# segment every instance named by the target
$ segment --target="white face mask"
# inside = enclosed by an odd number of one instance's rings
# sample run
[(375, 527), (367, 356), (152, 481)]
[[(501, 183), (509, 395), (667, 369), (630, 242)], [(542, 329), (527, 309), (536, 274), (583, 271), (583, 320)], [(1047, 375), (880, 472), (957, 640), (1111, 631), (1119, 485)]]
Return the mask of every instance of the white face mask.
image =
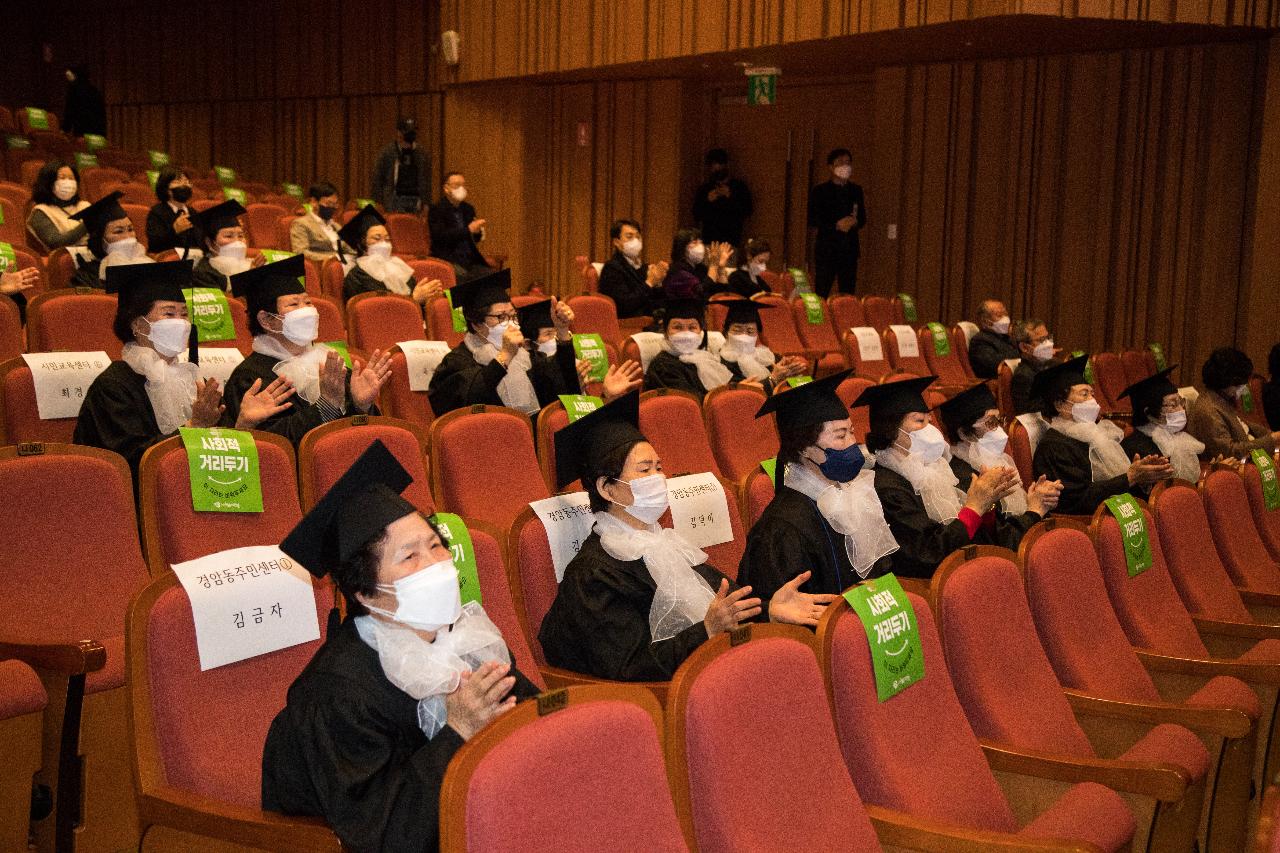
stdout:
[(1164, 428), (1170, 433), (1176, 434), (1180, 432), (1186, 427), (1187, 415), (1185, 411), (1176, 411), (1170, 413), (1165, 416)]
[(1004, 316), (994, 321), (991, 326), (991, 329), (998, 334), (1007, 334), (1010, 327), (1010, 317)]
[(751, 261), (749, 264), (749, 268), (750, 272), (753, 276), (758, 277), (767, 269), (767, 265), (762, 262)]
[(56, 179), (53, 190), (55, 197), (62, 201), (69, 201), (76, 195), (78, 186), (76, 180), (72, 179)]
[(557, 341), (555, 338), (551, 338), (538, 344), (538, 350), (545, 355), (550, 356), (554, 356), (557, 351)]
[(727, 337), (741, 349), (748, 351), (754, 350), (757, 344), (757, 336), (741, 334), (732, 334)]
[(450, 190), (450, 197), (456, 202), (460, 203), (467, 198), (467, 191), (465, 186), (460, 186)]
[(621, 251), (625, 257), (635, 260), (640, 257), (643, 248), (643, 244), (641, 239), (637, 237), (623, 242), (621, 245)]
[(243, 259), (246, 257), (247, 249), (246, 243), (242, 241), (234, 241), (221, 246), (217, 250), (217, 255), (221, 257), (235, 259)]
[(408, 626), (419, 630), (436, 631), (457, 621), (462, 611), (458, 573), (450, 558), (428, 566), (390, 585), (378, 585), (378, 589), (394, 592), (398, 604), (394, 613), (368, 605), (368, 609)]
[(282, 321), (282, 333), (286, 339), (298, 346), (308, 346), (317, 338), (320, 317), (318, 309), (313, 306), (305, 306), (281, 315), (277, 315)]
[(1043, 341), (1034, 347), (1032, 356), (1040, 361), (1046, 361), (1052, 358), (1054, 350), (1054, 342), (1051, 338)]
[(368, 256), (386, 259), (391, 256), (393, 247), (391, 241), (382, 241), (368, 246), (367, 251)]
[(108, 255), (121, 255), (130, 256), (134, 254), (138, 245), (138, 240), (134, 237), (129, 237), (110, 243), (106, 243), (106, 250)]
[(834, 167), (833, 174), (837, 177), (843, 180), (847, 180), (852, 174), (852, 169), (851, 165), (840, 165)]
[(1007, 434), (1003, 428), (998, 428), (985, 433), (977, 439), (977, 443), (982, 450), (989, 454), (997, 455), (1003, 453), (1008, 442), (1008, 438)]
[(190, 321), (178, 318), (166, 318), (152, 322), (148, 320), (149, 328), (146, 334), (156, 352), (165, 357), (169, 358), (174, 357), (187, 348), (191, 329)]
[(703, 262), (706, 256), (706, 250), (705, 245), (699, 243), (695, 243), (688, 246), (686, 253), (686, 257), (691, 264), (695, 266)]
[(508, 322), (504, 321), (488, 329), (487, 336), (487, 340), (495, 347), (499, 349), (503, 348), (503, 340), (506, 330), (511, 324)]
[(920, 462), (924, 464), (929, 464), (941, 458), (946, 447), (946, 440), (937, 427), (930, 423), (920, 429), (909, 432), (902, 430), (908, 437), (908, 452)]
[(1085, 401), (1073, 404), (1071, 410), (1071, 416), (1072, 420), (1078, 423), (1092, 424), (1096, 422), (1101, 410), (1100, 404), (1095, 399), (1090, 399)]
[(1247, 384), (1240, 384), (1242, 385), (1237, 385), (1230, 389), (1230, 395), (1236, 398), (1243, 398), (1248, 392), (1248, 388)]
[(668, 496), (665, 476), (659, 472), (627, 482), (633, 497), (632, 504), (622, 508), (629, 514), (646, 524), (654, 524), (668, 507)]
[(698, 333), (690, 331), (684, 332), (677, 332), (669, 336), (668, 340), (675, 351), (680, 354), (688, 354), (693, 352), (699, 348), (702, 340), (702, 335)]

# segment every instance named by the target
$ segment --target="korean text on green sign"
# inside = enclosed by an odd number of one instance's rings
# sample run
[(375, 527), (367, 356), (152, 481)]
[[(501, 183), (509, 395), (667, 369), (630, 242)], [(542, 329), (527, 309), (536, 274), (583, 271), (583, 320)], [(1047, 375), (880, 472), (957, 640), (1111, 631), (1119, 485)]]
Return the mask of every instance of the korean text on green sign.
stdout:
[(918, 627), (910, 602), (896, 577), (891, 573), (844, 591), (843, 596), (863, 624), (870, 648), (878, 700), (883, 702), (924, 678), (924, 662)]
[(1260, 476), (1265, 506), (1268, 511), (1273, 511), (1280, 507), (1280, 486), (1277, 482), (1276, 466), (1274, 461), (1266, 451), (1254, 448), (1251, 452), (1251, 458)]
[(440, 530), (446, 545), (451, 551), (453, 563), (459, 574), (460, 593), (463, 604), (473, 601), (481, 604), (481, 591), (478, 578), (478, 569), (474, 547), (468, 529), (460, 517), (455, 514), (441, 512), (430, 517)]
[(588, 395), (560, 395), (559, 400), (564, 406), (570, 423), (574, 422), (580, 418), (597, 410), (604, 404), (600, 397)]
[(588, 334), (573, 334), (572, 341), (576, 358), (587, 362), (590, 366), (589, 381), (598, 382), (603, 380), (608, 370), (608, 355), (602, 338), (597, 332)]
[(181, 427), (180, 433), (188, 458), (193, 508), (198, 511), (249, 513), (263, 512), (263, 505), (258, 455), (252, 433), (222, 428), (195, 428)]
[(183, 291), (191, 321), (197, 330), (199, 342), (235, 340), (236, 335), (231, 310), (225, 293), (215, 288), (190, 288)]
[(1149, 536), (1143, 511), (1132, 495), (1125, 493), (1106, 499), (1105, 504), (1116, 520), (1121, 530), (1128, 573), (1132, 578), (1152, 567), (1153, 559)]
[(941, 323), (935, 322), (930, 322), (927, 325), (933, 339), (935, 355), (942, 357), (950, 356), (951, 350), (950, 340), (947, 330)]

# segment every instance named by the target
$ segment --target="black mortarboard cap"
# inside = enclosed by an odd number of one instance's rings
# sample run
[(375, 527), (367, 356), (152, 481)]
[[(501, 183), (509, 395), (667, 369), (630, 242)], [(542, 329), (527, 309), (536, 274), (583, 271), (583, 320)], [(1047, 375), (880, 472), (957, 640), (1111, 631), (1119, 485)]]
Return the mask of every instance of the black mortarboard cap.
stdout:
[(843, 381), (853, 373), (850, 369), (782, 391), (777, 391), (765, 401), (756, 414), (757, 418), (776, 412), (778, 429), (813, 425), (850, 418), (849, 409), (837, 395), (836, 390)]
[(516, 308), (522, 333), (528, 338), (533, 339), (539, 330), (544, 328), (553, 327), (554, 323), (551, 312), (551, 299), (544, 299)]
[(936, 380), (936, 375), (889, 382), (867, 387), (853, 403), (852, 407), (869, 406), (871, 418), (875, 419), (882, 416), (899, 418), (913, 412), (928, 413), (929, 408), (923, 397), (924, 390)]
[(602, 460), (622, 446), (633, 445), (646, 439), (639, 429), (639, 391), (635, 390), (582, 417), (555, 433), (556, 479), (558, 488), (580, 478), (587, 479), (591, 473), (599, 469)]
[(1089, 356), (1084, 354), (1061, 363), (1050, 366), (1036, 373), (1030, 386), (1030, 396), (1037, 406), (1042, 405), (1053, 399), (1063, 397), (1072, 386), (1089, 383), (1084, 375)]
[(997, 401), (985, 382), (980, 382), (961, 392), (937, 406), (943, 422), (953, 439), (959, 440), (959, 429), (972, 429), (973, 424), (984, 417), (989, 410), (998, 408)]
[(770, 307), (749, 299), (726, 300), (723, 304), (727, 306), (727, 311), (724, 322), (724, 329), (727, 330), (730, 325), (737, 323), (755, 323), (758, 330), (762, 328), (761, 319), (761, 309)]
[[(120, 200), (125, 194), (121, 191), (115, 191), (105, 196), (77, 213), (72, 214), (70, 218), (83, 222), (88, 232), (99, 234), (104, 232), (108, 223), (128, 216), (120, 204)], [(101, 251), (101, 247), (92, 247), (97, 251)]]
[(302, 255), (293, 255), (287, 258), (230, 276), (233, 296), (245, 298), (249, 317), (255, 317), (260, 310), (277, 313), (277, 297), (285, 295), (305, 293), (305, 286), (298, 278), (306, 275), (305, 260)]
[(386, 218), (372, 205), (367, 205), (359, 211), (345, 224), (338, 231), (340, 242), (354, 248), (363, 244), (367, 231), (376, 225), (386, 225)]
[(1174, 364), (1125, 388), (1119, 396), (1129, 398), (1132, 404), (1134, 426), (1141, 426), (1149, 421), (1148, 410), (1159, 410), (1165, 396), (1178, 393), (1177, 387), (1169, 377), (1178, 365)]
[(349, 559), (390, 524), (418, 510), (400, 494), (412, 481), (412, 477), (380, 440), (375, 440), (280, 543), (281, 551), (298, 561), (316, 577), (323, 577)]
[(240, 223), (238, 217), (244, 214), (246, 210), (243, 205), (233, 199), (229, 199), (205, 210), (191, 213), (189, 219), (200, 231), (205, 238), (210, 239), (214, 238), (219, 230), (226, 228), (238, 227)]
[(472, 313), (493, 304), (510, 301), (509, 291), (511, 284), (510, 270), (503, 269), (463, 282), (456, 283), (449, 291), (454, 308), (463, 308), (465, 313)]
[(119, 293), (118, 303), (122, 307), (134, 303), (143, 303), (147, 305), (158, 300), (181, 302), (185, 300), (183, 289), (192, 287), (192, 261), (178, 261), (115, 265), (107, 268), (104, 285), (106, 293)]
[(673, 319), (694, 319), (703, 324), (705, 313), (705, 303), (702, 299), (690, 298), (678, 298), (667, 300), (664, 304), (666, 311), (666, 321), (668, 322)]

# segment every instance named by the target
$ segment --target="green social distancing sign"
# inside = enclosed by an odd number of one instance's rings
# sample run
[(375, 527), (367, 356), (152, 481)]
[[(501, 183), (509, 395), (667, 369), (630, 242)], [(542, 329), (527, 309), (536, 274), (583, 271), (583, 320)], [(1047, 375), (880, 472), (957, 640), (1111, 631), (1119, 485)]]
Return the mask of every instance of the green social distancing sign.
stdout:
[(946, 357), (950, 355), (951, 351), (950, 339), (947, 330), (941, 323), (935, 322), (930, 322), (927, 325), (933, 340), (934, 351), (937, 356)]
[(908, 322), (913, 323), (918, 322), (918, 312), (914, 297), (906, 293), (899, 293), (898, 296), (903, 307), (904, 317)]
[(588, 377), (589, 381), (598, 382), (603, 380), (608, 370), (608, 359), (606, 347), (601, 336), (597, 332), (587, 334), (572, 334), (572, 341), (576, 358), (587, 362), (590, 367)]
[(193, 507), (196, 511), (213, 512), (256, 513), (263, 511), (259, 461), (254, 438), (250, 432), (220, 428), (193, 428), (183, 427), (179, 430), (188, 458)]
[(559, 400), (563, 405), (567, 414), (569, 423), (573, 423), (582, 417), (595, 411), (604, 405), (603, 400), (599, 397), (588, 395), (560, 395)]
[(869, 643), (878, 700), (883, 702), (923, 679), (925, 674), (921, 642), (913, 608), (899, 582), (892, 573), (845, 590), (843, 596), (862, 623)]
[(1151, 568), (1153, 561), (1151, 545), (1143, 511), (1132, 495), (1125, 493), (1107, 499), (1104, 503), (1115, 518), (1121, 530), (1128, 574), (1131, 578)]
[(444, 544), (450, 549), (454, 565), (459, 575), (461, 602), (465, 604), (472, 601), (481, 603), (481, 591), (478, 576), (478, 567), (473, 542), (466, 525), (458, 515), (450, 513), (437, 513), (430, 518), (436, 524), (445, 540)]
[(812, 325), (820, 325), (826, 322), (825, 306), (821, 297), (813, 293), (800, 293), (799, 296), (805, 306), (807, 322)]
[(183, 291), (192, 323), (197, 328), (198, 342), (234, 340), (236, 336), (232, 313), (225, 292), (215, 288), (188, 288)]
[(1273, 511), (1280, 507), (1280, 485), (1277, 481), (1276, 465), (1270, 454), (1261, 449), (1253, 449), (1250, 454), (1253, 463), (1259, 472), (1265, 505), (1268, 511)]

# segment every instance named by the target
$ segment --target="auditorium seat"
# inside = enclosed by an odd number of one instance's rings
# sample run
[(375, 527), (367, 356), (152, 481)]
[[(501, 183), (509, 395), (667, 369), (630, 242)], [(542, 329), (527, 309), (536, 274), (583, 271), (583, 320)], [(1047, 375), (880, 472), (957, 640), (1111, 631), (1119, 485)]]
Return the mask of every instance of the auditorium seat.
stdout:
[(277, 226), (280, 220), (288, 215), (288, 209), (273, 204), (253, 203), (247, 205), (242, 221), (244, 226), (249, 246), (264, 249), (290, 250), (290, 241), (280, 242), (278, 238)]
[(882, 296), (876, 295), (871, 295), (863, 298), (863, 309), (867, 324), (876, 329), (878, 333), (882, 333), (888, 329), (890, 325), (896, 322), (893, 307), (889, 300)]
[(381, 292), (355, 294), (347, 303), (346, 324), (349, 344), (372, 354), (376, 350), (385, 351), (398, 342), (423, 339), (424, 333), (421, 309), (410, 297)]
[[(859, 376), (850, 376), (841, 382), (835, 392), (847, 408), (851, 407), (865, 389), (878, 383), (872, 380)], [(865, 442), (866, 434), (869, 430), (869, 407), (863, 406), (855, 409), (850, 409), (849, 415), (855, 436), (860, 443)]]
[(11, 299), (0, 300), (0, 363), (4, 362), (17, 357), (23, 353), (26, 347), (23, 327), (20, 312), (15, 302)]
[(580, 491), (582, 487), (578, 479), (567, 484), (562, 488), (558, 486), (555, 463), (555, 433), (569, 424), (567, 411), (561, 401), (556, 400), (541, 409), (535, 420), (535, 444), (541, 473), (551, 493)]
[(968, 376), (945, 327), (938, 322), (919, 329), (917, 333), (918, 346), (923, 354), (930, 373), (938, 377), (935, 387), (956, 391), (970, 386), (975, 383)]
[(0, 660), (0, 767), (6, 768), (0, 776), (0, 850), (27, 851), (31, 819), (34, 777), (41, 766), (41, 744), (43, 715), (48, 703), (48, 695), (37, 674), (28, 665), (17, 660)]
[(0, 445), (14, 445), (28, 442), (71, 443), (77, 419), (73, 417), (46, 420), (39, 417), (34, 384), (31, 371), (25, 360), (19, 357), (0, 363)]
[[(834, 330), (825, 304), (819, 301), (823, 314), (820, 322), (815, 324), (810, 322), (804, 301), (798, 298), (792, 301), (791, 308), (792, 319), (799, 336), (801, 344), (818, 359), (814, 371), (814, 378), (820, 378), (844, 370), (848, 365), (841, 349), (840, 341)], [(774, 311), (762, 316), (762, 323), (767, 319), (776, 316), (778, 312)]]
[[(0, 587), (5, 590), (6, 617), (0, 624), (0, 658), (17, 657), (35, 668), (54, 697), (44, 715), (41, 769), (37, 779), (55, 793), (56, 814), (37, 824), (39, 850), (65, 850), (116, 850), (136, 847), (138, 840), (127, 747), (124, 641), (126, 611), (131, 597), (147, 583), (146, 565), (139, 549), (130, 471), (121, 456), (101, 449), (58, 444), (0, 448), (0, 499), (6, 507), (6, 529), (22, 533), (0, 537)], [(81, 721), (64, 733), (64, 718)]]
[(705, 429), (715, 459), (723, 476), (730, 481), (741, 485), (746, 477), (759, 468), (760, 461), (777, 456), (778, 451), (778, 437), (775, 419), (770, 416), (755, 418), (756, 413), (767, 399), (762, 391), (751, 388), (727, 385), (710, 390), (703, 401), (702, 412)]
[(6, 242), (18, 247), (26, 244), (26, 232), (24, 211), (9, 198), (0, 195), (0, 242)]
[(1014, 418), (1009, 421), (1007, 451), (1017, 467), (1021, 482), (1028, 485), (1035, 482), (1033, 463), (1034, 452), (1031, 445), (1030, 436), (1027, 429), (1020, 419)]
[(320, 273), (320, 290), (321, 294), (333, 300), (343, 311), (345, 317), (346, 302), (343, 290), (344, 274), (342, 263), (336, 257), (327, 259), (321, 266)]
[(76, 261), (66, 248), (59, 248), (50, 253), (44, 260), (45, 274), (48, 290), (66, 289), (71, 287), (71, 280), (76, 268)]
[[(896, 324), (881, 333), (883, 348), (895, 370), (911, 373), (918, 377), (930, 375), (930, 367), (921, 350), (915, 328), (908, 325)], [(910, 354), (914, 348), (915, 354)]]
[(581, 276), (581, 293), (584, 295), (593, 295), (598, 294), (599, 271), (594, 264), (587, 262), (586, 256), (580, 256), (584, 262), (579, 268), (579, 272)]
[(771, 293), (782, 296), (790, 294), (794, 289), (794, 280), (790, 273), (785, 271), (779, 272), (768, 270), (764, 270), (760, 277), (767, 285)]
[(96, 201), (104, 197), (107, 193), (107, 188), (112, 184), (123, 184), (129, 182), (130, 178), (129, 174), (121, 169), (104, 166), (86, 169), (80, 172), (81, 185), (80, 190), (81, 197), (90, 201)]
[(379, 406), (386, 414), (412, 423), (424, 430), (429, 429), (434, 417), (426, 391), (414, 391), (410, 385), (407, 360), (397, 345), (391, 349), (391, 375), (381, 390)]
[(175, 563), (183, 562), (231, 548), (255, 545), (277, 545), (301, 519), (294, 449), (289, 440), (273, 433), (252, 431), (258, 455), (263, 507), (263, 512), (199, 512), (194, 510), (187, 454), (180, 436), (167, 439), (149, 448), (143, 456), (139, 468), (138, 489), (142, 518), (142, 542), (152, 576), (161, 576)]
[(577, 687), (522, 703), (506, 713), (465, 744), (452, 759), (441, 789), (441, 852), (520, 850), (536, 853), (572, 850), (617, 850), (638, 848), (667, 853), (689, 849), (672, 800), (664, 758), (661, 708), (650, 693), (630, 685)]
[(714, 456), (703, 422), (701, 407), (695, 397), (688, 393), (673, 389), (656, 389), (641, 393), (639, 423), (640, 430), (654, 447), (662, 461), (667, 477), (693, 473), (712, 472), (719, 476), (722, 472)]
[(9, 199), (20, 210), (25, 210), (27, 205), (31, 198), (31, 188), (12, 181), (0, 180), (0, 196)]
[(580, 295), (572, 297), (568, 300), (568, 306), (574, 311), (574, 319), (572, 329), (574, 333), (595, 333), (600, 335), (603, 341), (616, 347), (621, 347), (624, 338), (616, 312), (616, 306), (612, 299), (598, 295)]
[[(1019, 821), (992, 771), (1001, 767), (985, 755), (960, 706), (942, 654), (932, 612), (923, 598), (908, 592), (909, 606), (914, 612), (923, 658), (924, 678), (886, 700), (878, 701), (867, 637), (862, 624), (843, 597), (830, 606), (818, 625), (817, 638), (841, 751), (857, 789), (867, 803), (902, 812), (916, 818), (982, 834), (994, 847), (1004, 840), (1062, 839), (1089, 843), (1105, 851), (1128, 850), (1135, 828), (1132, 814), (1118, 794), (1094, 782), (1073, 785), (1054, 799), (1041, 789), (1039, 815), (1024, 824)], [(1036, 790), (1028, 780), (1009, 780), (1017, 796)]]
[(945, 559), (932, 578), (931, 597), (948, 671), (965, 715), (988, 755), (1012, 771), (1019, 767), (1070, 767), (1073, 780), (1097, 782), (1141, 798), (1141, 815), (1152, 814), (1152, 820), (1139, 820), (1137, 850), (1192, 850), (1195, 844), (1210, 765), (1209, 754), (1194, 733), (1181, 726), (1160, 724), (1135, 730), (1140, 739), (1129, 748), (1119, 725), (1099, 727), (1094, 745), (1077, 719), (1038, 640), (1013, 552), (989, 546), (969, 546)]
[[(43, 154), (26, 158), (21, 161), (19, 183), (29, 187), (34, 185), (35, 179), (40, 170), (45, 164), (46, 160)], [(12, 178), (12, 171), (10, 175)]]
[[(1151, 705), (1165, 710), (1154, 719), (1183, 724), (1204, 738), (1218, 768), (1214, 789), (1209, 795), (1216, 804), (1209, 849), (1239, 849), (1249, 801), (1260, 708), (1257, 695), (1238, 679), (1204, 674), (1166, 662), (1158, 666), (1148, 657), (1150, 672), (1124, 632), (1108, 599), (1093, 545), (1081, 524), (1051, 519), (1036, 526), (1024, 536), (1019, 549), (1026, 593), (1037, 631), (1060, 683), (1067, 689), (1090, 698), (1078, 700), (1077, 709), (1101, 701), (1115, 709), (1115, 703)], [(1162, 682), (1164, 690), (1157, 688), (1156, 677)]]
[(464, 332), (455, 331), (453, 326), (452, 313), (449, 301), (444, 295), (433, 298), (425, 306), (426, 330), (426, 339), (431, 340), (443, 340), (452, 348), (458, 346), (463, 340)]
[[(24, 107), (15, 111), (15, 119), (17, 123), (19, 131), (29, 136), (38, 129), (33, 128), (29, 116), (29, 108)], [(53, 110), (47, 110), (46, 115), (47, 131), (60, 131), (60, 124), (58, 116)]]
[(744, 488), (743, 511), (744, 523), (748, 529), (754, 526), (775, 495), (775, 485), (773, 479), (761, 468), (748, 475)]
[(116, 312), (116, 297), (100, 291), (88, 291), (67, 288), (47, 291), (30, 300), (27, 309), (27, 351), (32, 352), (73, 351), (106, 351), (112, 359), (119, 359), (123, 343), (113, 334), (112, 325)]
[(969, 321), (959, 321), (952, 326), (950, 332), (952, 343), (959, 356), (967, 376), (972, 380), (977, 378), (969, 359), (969, 342), (978, 331), (977, 325)]
[(1012, 382), (1013, 370), (1007, 362), (1002, 362), (997, 366), (996, 393), (997, 402), (1002, 417), (1010, 421), (1015, 415), (1012, 394)]
[(429, 451), (432, 491), (438, 509), (493, 524), (505, 529), (529, 502), (549, 497), (550, 493), (538, 467), (529, 418), (513, 409), (499, 406), (473, 405), (447, 413), (434, 419), (429, 432)]
[[(312, 304), (320, 313), (318, 336), (317, 341), (324, 343), (335, 341), (345, 341), (347, 336), (341, 309), (336, 302), (328, 297), (311, 294)], [(312, 269), (308, 267), (308, 274)]]
[(877, 331), (868, 326), (861, 326), (846, 331), (841, 339), (848, 361), (858, 376), (876, 383), (893, 370), (888, 358), (882, 339)]
[(1240, 466), (1255, 528), (1271, 559), (1280, 561), (1280, 510), (1267, 510), (1260, 474), (1255, 466), (1250, 462)]
[(412, 477), (413, 481), (401, 494), (424, 514), (434, 513), (435, 507), (431, 492), (426, 453), (428, 442), (426, 430), (411, 422), (388, 416), (355, 415), (328, 422), (307, 432), (298, 444), (299, 487), (302, 511), (307, 513), (375, 440), (380, 440)]
[(1280, 595), (1280, 565), (1268, 552), (1253, 523), (1253, 518), (1243, 481), (1239, 474), (1231, 470), (1212, 470), (1203, 477), (1200, 491), (1216, 548), (1235, 585), (1243, 589)]
[[(156, 197), (154, 191), (148, 183), (142, 183), (130, 181), (114, 187), (123, 192), (123, 197), (119, 200), (123, 203), (133, 204), (148, 207), (156, 203)], [(108, 192), (113, 188), (108, 187)]]
[(547, 686), (538, 668), (538, 660), (534, 657), (515, 594), (510, 586), (506, 552), (507, 530), (481, 521), (462, 518), (472, 542), (476, 563), (482, 605), (487, 615), (499, 630), (517, 668), (538, 688), (545, 690)]
[(43, 260), (31, 253), (29, 247), (15, 246), (14, 251), (16, 262), (16, 268), (20, 270), (24, 269), (33, 268), (37, 270), (38, 276), (33, 289), (24, 292), (25, 296), (28, 301), (36, 295), (49, 289), (48, 278)]
[(757, 297), (756, 301), (761, 304), (761, 318), (760, 341), (778, 356), (794, 355), (808, 360), (811, 366), (823, 354), (806, 346), (798, 331), (788, 304), (781, 296), (772, 295)]
[[(793, 626), (752, 624), (739, 629), (742, 636), (722, 633), (704, 642), (677, 670), (668, 699), (666, 725), (670, 773), (680, 812), (691, 820), (697, 849), (705, 853), (732, 853), (743, 850), (805, 850), (879, 851), (876, 832), (841, 758), (810, 632)], [(744, 772), (744, 768), (759, 768), (761, 772)]]
[(1147, 359), (1151, 354), (1149, 350), (1126, 350), (1119, 355), (1127, 384), (1132, 385), (1154, 373)]
[[(163, 573), (149, 584), (130, 607), (128, 628), (130, 743), (137, 774), (138, 811), (148, 850), (265, 849), (340, 851), (341, 844), (321, 819), (264, 812), (261, 807), (262, 753), (269, 725), (285, 704), (287, 689), (323, 643), (330, 600), (327, 584), (314, 585), (320, 639), (202, 671), (197, 649), (191, 603), (175, 574)], [(246, 544), (229, 540), (227, 548)]]
[(292, 222), (299, 217), (292, 213), (287, 213), (278, 217), (274, 224), (274, 239), (271, 245), (285, 249), (292, 250), (292, 242), (290, 234)]
[(429, 236), (426, 224), (420, 216), (406, 213), (391, 213), (386, 216), (386, 225), (396, 255), (407, 259), (426, 257), (430, 252)]
[(1104, 412), (1114, 414), (1127, 414), (1132, 412), (1131, 400), (1119, 396), (1129, 384), (1124, 368), (1117, 354), (1109, 352), (1099, 352), (1093, 354), (1090, 359), (1093, 375), (1093, 387), (1101, 392), (1101, 402)]
[(830, 296), (827, 301), (831, 322), (835, 334), (839, 339), (852, 328), (867, 325), (861, 300), (854, 295), (837, 293)]
[(121, 208), (127, 213), (135, 232), (135, 236), (139, 243), (145, 248), (147, 244), (146, 222), (149, 212), (148, 206), (133, 203), (121, 202)]
[(439, 280), (446, 289), (453, 287), (456, 282), (456, 273), (452, 264), (437, 258), (424, 258), (406, 261), (413, 270), (413, 276), (416, 283), (428, 282), (432, 280)]

